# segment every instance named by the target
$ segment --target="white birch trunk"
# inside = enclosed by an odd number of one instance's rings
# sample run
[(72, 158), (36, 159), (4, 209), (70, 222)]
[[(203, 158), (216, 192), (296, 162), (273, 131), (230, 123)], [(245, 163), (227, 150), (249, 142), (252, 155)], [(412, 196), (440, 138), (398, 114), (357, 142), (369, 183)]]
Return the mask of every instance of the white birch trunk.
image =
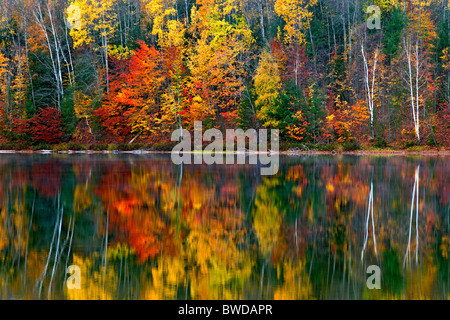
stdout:
[(364, 65), (364, 77), (365, 89), (367, 96), (367, 104), (370, 117), (370, 123), (372, 138), (374, 138), (374, 90), (376, 74), (377, 63), (378, 55), (378, 47), (376, 50), (374, 56), (373, 62), (372, 81), (368, 80), (370, 79), (368, 62), (365, 53), (363, 44), (361, 44), (361, 49)]

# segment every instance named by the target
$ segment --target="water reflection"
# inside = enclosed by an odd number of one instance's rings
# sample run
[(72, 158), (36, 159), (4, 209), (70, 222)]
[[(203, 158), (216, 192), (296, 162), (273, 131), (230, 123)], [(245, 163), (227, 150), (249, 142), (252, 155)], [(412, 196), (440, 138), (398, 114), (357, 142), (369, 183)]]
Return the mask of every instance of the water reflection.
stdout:
[[(450, 194), (450, 158), (391, 157), (330, 157), (324, 156), (280, 157), (280, 172), (274, 176), (260, 176), (259, 167), (250, 165), (193, 165), (175, 166), (166, 155), (1, 155), (0, 165), (0, 298), (5, 299), (387, 299), (448, 299), (450, 271), (448, 261)], [(366, 288), (367, 268), (377, 264), (382, 270), (381, 290), (370, 290)], [(64, 271), (71, 265), (80, 266), (81, 289), (68, 289), (65, 284), (70, 275)]]

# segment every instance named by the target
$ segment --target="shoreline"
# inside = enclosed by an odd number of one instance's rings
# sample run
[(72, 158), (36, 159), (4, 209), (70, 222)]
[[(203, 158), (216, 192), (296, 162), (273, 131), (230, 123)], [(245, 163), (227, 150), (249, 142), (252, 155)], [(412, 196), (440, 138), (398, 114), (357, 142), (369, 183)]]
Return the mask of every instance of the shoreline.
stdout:
[[(425, 150), (419, 151), (397, 150), (357, 150), (355, 151), (290, 151), (268, 152), (259, 152), (261, 151), (253, 152), (216, 152), (219, 154), (244, 154), (248, 155), (253, 154), (253, 155), (268, 154), (291, 155), (353, 155), (362, 156), (371, 155), (394, 156), (408, 155), (437, 156), (450, 156), (450, 150)], [(143, 150), (138, 149), (134, 150), (86, 150), (66, 150), (62, 151), (50, 150), (0, 150), (0, 155), (3, 154), (171, 154), (171, 151), (165, 151)], [(181, 152), (181, 154), (197, 154), (201, 153), (206, 154), (203, 152), (197, 152), (192, 151), (188, 152)]]

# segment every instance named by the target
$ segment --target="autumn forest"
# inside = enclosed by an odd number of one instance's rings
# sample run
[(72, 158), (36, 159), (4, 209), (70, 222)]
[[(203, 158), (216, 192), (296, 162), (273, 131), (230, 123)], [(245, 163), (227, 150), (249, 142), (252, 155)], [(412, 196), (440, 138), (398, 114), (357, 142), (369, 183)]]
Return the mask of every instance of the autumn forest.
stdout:
[(171, 133), (178, 128), (192, 130), (194, 121), (203, 121), (203, 128), (262, 128), (279, 129), (284, 148), (295, 146), (322, 148), (341, 144), (350, 149), (367, 148), (450, 147), (450, 112), (449, 3), (444, 0), (328, 0), (116, 0), (0, 0), (0, 139), (2, 148), (30, 148), (51, 149), (53, 145), (64, 143), (92, 145), (144, 143), (164, 148), (170, 141)]
[[(450, 299), (450, 109), (449, 0), (0, 0), (0, 299), (165, 300), (271, 300)], [(174, 162), (174, 132), (192, 133), (200, 120), (203, 130), (212, 129), (254, 132), (272, 128), (270, 145), (258, 150), (259, 161), (252, 162), (250, 152), (238, 152), (244, 162), (228, 162), (237, 155), (227, 152), (227, 162), (207, 162), (220, 148), (199, 150), (201, 141), (185, 159), (201, 159), (193, 162)], [(370, 283), (367, 272), (378, 267), (378, 280)], [(276, 170), (263, 174), (268, 159)], [(259, 139), (248, 144), (265, 145)], [(243, 141), (235, 149), (246, 149)]]

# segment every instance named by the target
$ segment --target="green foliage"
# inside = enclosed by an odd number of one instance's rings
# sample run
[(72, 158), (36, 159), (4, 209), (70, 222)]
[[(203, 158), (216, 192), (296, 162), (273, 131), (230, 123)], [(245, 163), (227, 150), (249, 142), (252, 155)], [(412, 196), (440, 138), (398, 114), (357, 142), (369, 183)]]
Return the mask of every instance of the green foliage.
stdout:
[(74, 112), (74, 107), (73, 94), (72, 90), (67, 90), (69, 91), (66, 91), (65, 95), (61, 104), (61, 110), (62, 128), (65, 135), (69, 137), (72, 136), (75, 131), (75, 128), (77, 123), (77, 119)]
[(80, 144), (71, 142), (69, 143), (63, 143), (53, 146), (53, 151), (83, 151), (87, 150), (87, 146)]
[(388, 144), (384, 138), (384, 137), (377, 136), (375, 139), (374, 147), (379, 148), (383, 149), (388, 147)]
[(107, 144), (92, 144), (88, 146), (88, 150), (97, 151), (107, 151), (109, 149), (109, 145)]
[(28, 150), (32, 148), (28, 142), (24, 142), (16, 141), (18, 142), (14, 142), (2, 143), (0, 145), (0, 150)]
[(382, 29), (383, 35), (383, 41), (384, 53), (392, 59), (396, 57), (401, 43), (401, 36), (403, 31), (406, 25), (407, 18), (405, 12), (399, 6), (394, 7), (392, 11), (387, 12), (386, 16), (382, 20), (384, 24)]
[[(253, 103), (257, 99), (250, 93), (247, 96), (247, 92), (246, 92), (243, 99), (241, 99), (240, 104), (238, 110), (238, 116), (237, 123), (238, 127), (244, 130), (251, 128), (257, 128), (257, 121), (256, 116), (254, 111), (254, 107)], [(248, 91), (253, 93), (253, 89)]]
[(159, 143), (155, 143), (149, 146), (148, 149), (154, 151), (170, 151), (173, 149), (176, 144), (175, 142), (157, 142)]
[(406, 141), (405, 144), (405, 148), (407, 149), (412, 148), (416, 146), (417, 146), (417, 142), (415, 141)]
[(395, 296), (399, 296), (402, 290), (403, 280), (402, 268), (401, 264), (399, 260), (399, 255), (400, 255), (398, 251), (391, 248), (384, 251), (383, 254), (383, 270), (382, 285), (388, 290)]
[(356, 140), (350, 140), (352, 141), (347, 141), (343, 143), (342, 144), (343, 150), (346, 151), (353, 151), (360, 150), (361, 148), (359, 144)]
[(320, 151), (324, 151), (329, 152), (333, 151), (337, 148), (337, 144), (326, 144), (324, 145), (319, 145), (317, 149)]
[(47, 56), (42, 52), (36, 52), (28, 57), (29, 62), (30, 74), (39, 76), (33, 78), (32, 82), (29, 86), (27, 95), (28, 99), (25, 105), (27, 117), (30, 118), (36, 114), (41, 109), (50, 106), (56, 107), (55, 102), (55, 96), (56, 88), (54, 80), (54, 76), (51, 72), (51, 69), (42, 61), (47, 61)]
[(52, 145), (50, 145), (45, 143), (41, 143), (31, 147), (32, 150), (51, 150), (53, 149)]

